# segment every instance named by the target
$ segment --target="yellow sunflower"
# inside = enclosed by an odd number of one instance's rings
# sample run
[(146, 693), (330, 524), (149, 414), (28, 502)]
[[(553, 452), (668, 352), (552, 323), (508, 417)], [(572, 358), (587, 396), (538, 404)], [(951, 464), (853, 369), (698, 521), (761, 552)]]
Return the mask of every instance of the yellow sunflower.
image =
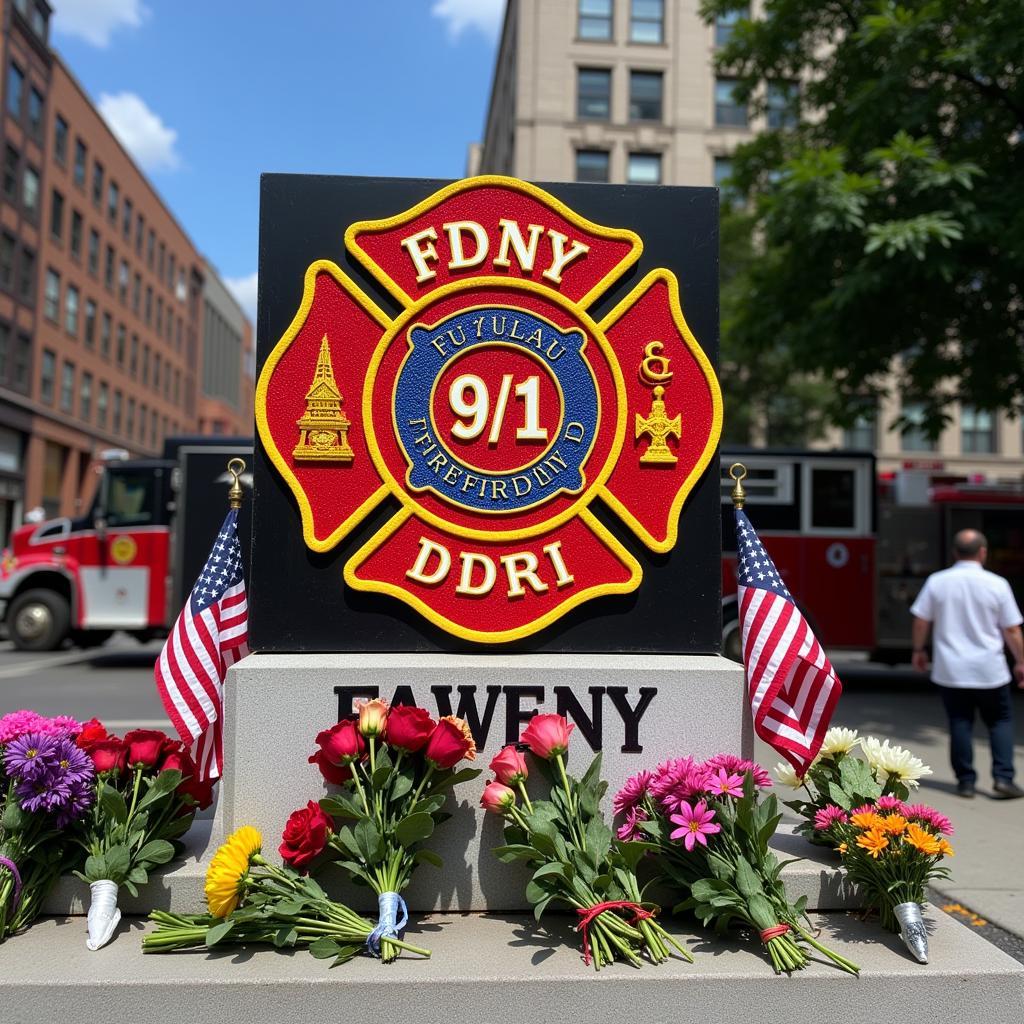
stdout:
[(252, 859), (261, 850), (262, 842), (261, 833), (251, 826), (242, 826), (226, 839), (212, 859), (206, 875), (205, 893), (209, 911), (214, 917), (223, 918), (230, 914), (238, 904)]
[(872, 811), (862, 811), (851, 816), (852, 823), (857, 827), (864, 830), (877, 829), (882, 826), (883, 820), (878, 814)]
[(935, 855), (941, 852), (940, 842), (933, 834), (914, 823), (910, 823), (904, 841), (908, 843), (921, 852), (927, 855)]
[(877, 859), (881, 853), (889, 844), (889, 840), (881, 829), (877, 828), (873, 828), (856, 838), (857, 845), (864, 849), (871, 857)]

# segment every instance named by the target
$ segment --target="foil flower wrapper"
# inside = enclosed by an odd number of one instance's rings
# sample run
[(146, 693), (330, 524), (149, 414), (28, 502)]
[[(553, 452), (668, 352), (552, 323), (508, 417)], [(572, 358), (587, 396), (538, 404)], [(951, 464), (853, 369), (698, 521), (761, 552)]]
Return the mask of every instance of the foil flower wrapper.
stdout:
[(121, 917), (117, 903), (119, 886), (111, 880), (100, 880), (90, 883), (91, 902), (87, 917), (88, 937), (86, 944), (89, 950), (95, 951), (101, 948), (111, 940)]
[(906, 902), (895, 906), (893, 910), (900, 927), (900, 933), (901, 939), (918, 962), (924, 964), (928, 963), (928, 938), (920, 904), (915, 902)]

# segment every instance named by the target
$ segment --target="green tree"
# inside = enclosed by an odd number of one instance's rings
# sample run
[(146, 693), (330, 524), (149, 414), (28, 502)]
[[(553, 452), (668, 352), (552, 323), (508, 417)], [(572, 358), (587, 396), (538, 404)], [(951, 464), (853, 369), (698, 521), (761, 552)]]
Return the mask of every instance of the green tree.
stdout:
[[(715, 56), (719, 72), (736, 78), (736, 95), (757, 115), (766, 111), (766, 83), (800, 82), (798, 123), (765, 132), (735, 152), (733, 188), (745, 203), (726, 203), (723, 224), (723, 347), (725, 368), (766, 366), (769, 393), (783, 397), (801, 382), (815, 381), (828, 416), (846, 425), (896, 377), (906, 399), (925, 403), (927, 431), (937, 434), (953, 398), (983, 407), (1024, 411), (1024, 89), (1024, 4), (1017, 0), (907, 0), (903, 3), (851, 0), (766, 0), (761, 19), (739, 21), (730, 41)], [(735, 0), (704, 0), (701, 13), (708, 20), (748, 6)]]

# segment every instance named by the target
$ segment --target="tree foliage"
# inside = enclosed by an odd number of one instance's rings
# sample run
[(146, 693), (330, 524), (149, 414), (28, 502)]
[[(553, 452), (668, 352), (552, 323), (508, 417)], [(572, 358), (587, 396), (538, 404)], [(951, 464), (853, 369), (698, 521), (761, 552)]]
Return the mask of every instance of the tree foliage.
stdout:
[[(755, 114), (765, 111), (765, 82), (801, 82), (798, 124), (765, 132), (735, 152), (733, 170), (734, 191), (745, 202), (727, 204), (723, 225), (723, 345), (726, 367), (768, 368), (767, 392), (780, 397), (808, 376), (828, 386), (829, 416), (850, 424), (868, 399), (886, 390), (893, 370), (905, 399), (924, 402), (928, 432), (938, 433), (951, 398), (983, 407), (1024, 411), (1024, 87), (1024, 4), (1017, 0), (906, 0), (902, 3), (854, 0), (766, 0), (761, 18), (739, 21), (731, 39), (716, 55), (717, 68), (736, 79), (736, 94)], [(701, 13), (707, 19), (748, 6), (735, 0), (704, 0)]]

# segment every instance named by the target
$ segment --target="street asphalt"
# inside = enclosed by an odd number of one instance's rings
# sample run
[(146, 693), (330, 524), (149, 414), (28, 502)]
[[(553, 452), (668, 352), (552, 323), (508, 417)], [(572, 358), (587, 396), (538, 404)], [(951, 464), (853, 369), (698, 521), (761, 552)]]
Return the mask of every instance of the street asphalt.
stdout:
[[(957, 829), (952, 841), (957, 855), (950, 861), (951, 878), (935, 886), (935, 901), (972, 929), (978, 930), (1024, 962), (1024, 871), (1019, 860), (1024, 847), (1024, 800), (1004, 801), (992, 799), (988, 747), (980, 724), (976, 729), (976, 763), (979, 769), (979, 790), (976, 799), (966, 801), (955, 794), (955, 780), (948, 762), (946, 725), (940, 702), (929, 683), (907, 669), (891, 669), (856, 662), (846, 665), (836, 660), (846, 687), (833, 722), (886, 738), (907, 748), (932, 768), (933, 774), (923, 779), (918, 796), (949, 816)], [(143, 646), (126, 637), (117, 636), (104, 647), (91, 651), (66, 650), (47, 654), (28, 654), (15, 651), (9, 642), (0, 642), (0, 714), (28, 706), (44, 714), (66, 713), (85, 720), (95, 715), (119, 733), (134, 727), (169, 727), (153, 683), (153, 663), (160, 650), (159, 641)], [(1015, 691), (1017, 781), (1024, 781), (1024, 691)], [(758, 742), (757, 758), (770, 768), (780, 760), (773, 750)]]

